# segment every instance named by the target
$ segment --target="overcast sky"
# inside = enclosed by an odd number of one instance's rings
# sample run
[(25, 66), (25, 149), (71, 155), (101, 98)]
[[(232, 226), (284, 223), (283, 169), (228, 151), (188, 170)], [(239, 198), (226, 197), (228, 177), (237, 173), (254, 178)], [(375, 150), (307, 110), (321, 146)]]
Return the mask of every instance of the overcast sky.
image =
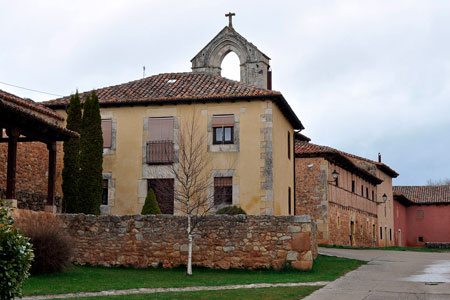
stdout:
[[(190, 61), (229, 21), (224, 15), (228, 11), (236, 12), (232, 25), (237, 31), (270, 57), (273, 74), (273, 89), (281, 91), (306, 128), (303, 133), (312, 138), (312, 142), (331, 147), (376, 160), (379, 151), (384, 161), (401, 175), (393, 181), (395, 185), (423, 185), (430, 179), (436, 180), (449, 177), (450, 163), (450, 1), (397, 0), (353, 1), (141, 1), (20, 1), (2, 0), (0, 12), (0, 83), (0, 89), (38, 101), (49, 100), (57, 97), (16, 88), (3, 84), (7, 83), (59, 95), (63, 95), (126, 82), (142, 78), (142, 66), (146, 66), (146, 76), (162, 73), (190, 71)], [(238, 62), (228, 55), (223, 66), (227, 76), (237, 78)]]

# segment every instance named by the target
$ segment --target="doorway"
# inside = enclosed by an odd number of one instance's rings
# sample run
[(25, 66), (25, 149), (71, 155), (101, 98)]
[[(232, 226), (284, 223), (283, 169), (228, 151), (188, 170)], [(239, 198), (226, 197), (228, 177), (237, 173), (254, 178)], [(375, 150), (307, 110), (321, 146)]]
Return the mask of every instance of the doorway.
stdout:
[(174, 179), (148, 179), (148, 189), (152, 188), (155, 193), (158, 204), (160, 209), (163, 214), (174, 214)]
[(398, 229), (398, 246), (401, 247), (402, 247), (402, 236), (401, 229)]
[(354, 221), (350, 221), (350, 246), (355, 246), (355, 225)]

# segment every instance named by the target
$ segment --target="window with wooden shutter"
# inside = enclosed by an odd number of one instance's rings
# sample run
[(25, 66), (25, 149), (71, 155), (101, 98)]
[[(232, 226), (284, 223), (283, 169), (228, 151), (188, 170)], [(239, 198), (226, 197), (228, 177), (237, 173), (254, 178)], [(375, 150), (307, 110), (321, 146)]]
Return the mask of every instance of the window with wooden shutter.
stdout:
[(218, 205), (225, 204), (231, 205), (232, 203), (232, 177), (215, 177), (214, 180), (214, 205)]
[(173, 133), (174, 129), (173, 124), (173, 117), (166, 117), (164, 118), (149, 118), (148, 127), (147, 157), (147, 163), (152, 164), (167, 164), (173, 162), (174, 149), (173, 138)]
[(103, 139), (103, 148), (111, 148), (112, 144), (112, 120), (110, 119), (103, 119), (101, 122), (102, 131)]
[(213, 135), (213, 144), (234, 144), (234, 115), (214, 115), (212, 119)]

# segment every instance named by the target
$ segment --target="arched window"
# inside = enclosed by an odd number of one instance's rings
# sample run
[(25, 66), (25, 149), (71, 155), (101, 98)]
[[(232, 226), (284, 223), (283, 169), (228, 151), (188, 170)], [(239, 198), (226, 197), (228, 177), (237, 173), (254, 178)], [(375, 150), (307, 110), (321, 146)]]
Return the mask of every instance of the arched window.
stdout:
[(224, 58), (221, 65), (221, 76), (230, 79), (238, 81), (240, 81), (240, 62), (239, 58), (236, 53), (232, 52), (229, 52)]

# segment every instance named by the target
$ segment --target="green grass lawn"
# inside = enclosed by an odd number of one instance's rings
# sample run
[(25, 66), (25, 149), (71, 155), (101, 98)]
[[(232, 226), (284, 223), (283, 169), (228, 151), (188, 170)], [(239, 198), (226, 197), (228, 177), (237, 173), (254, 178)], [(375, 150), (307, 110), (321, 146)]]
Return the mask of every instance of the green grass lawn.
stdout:
[(383, 250), (402, 251), (406, 251), (427, 252), (450, 252), (450, 249), (429, 248), (421, 247), (395, 247), (397, 246), (389, 247), (378, 247), (374, 248), (366, 247), (353, 247), (349, 246), (331, 245), (319, 245), (319, 247), (329, 248), (348, 249), (372, 250)]
[(112, 268), (84, 266), (75, 266), (71, 267), (61, 274), (43, 275), (33, 276), (27, 280), (24, 286), (24, 295), (37, 295), (95, 291), (119, 289), (147, 288), (202, 286), (230, 285), (237, 284), (264, 283), (310, 282), (317, 281), (331, 281), (365, 263), (361, 261), (335, 257), (322, 256), (318, 255), (312, 270), (304, 272), (292, 269), (287, 269), (279, 271), (271, 270), (262, 270), (254, 271), (233, 269), (229, 270), (216, 270), (204, 268), (194, 268), (192, 276), (186, 276), (184, 268), (166, 269), (152, 269)]
[(118, 300), (143, 300), (147, 299), (158, 300), (175, 300), (179, 299), (186, 300), (208, 300), (212, 299), (223, 300), (232, 300), (236, 299), (245, 300), (252, 300), (256, 299), (261, 300), (272, 300), (301, 299), (310, 294), (321, 287), (321, 286), (314, 287), (306, 286), (304, 287), (282, 287), (268, 288), (246, 289), (227, 290), (215, 291), (182, 292), (173, 292), (163, 293), (115, 296), (114, 296), (79, 298), (70, 298), (74, 300), (101, 300), (105, 299)]

